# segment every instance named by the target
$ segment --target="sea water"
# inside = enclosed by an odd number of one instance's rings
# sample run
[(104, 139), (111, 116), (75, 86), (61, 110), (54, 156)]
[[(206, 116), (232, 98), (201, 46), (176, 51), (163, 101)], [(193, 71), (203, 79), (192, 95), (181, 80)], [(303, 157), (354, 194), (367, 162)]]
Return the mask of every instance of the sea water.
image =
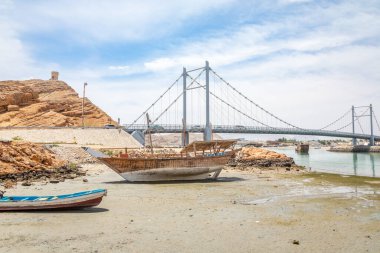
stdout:
[(296, 164), (304, 166), (312, 171), (326, 172), (342, 174), (363, 176), (376, 177), (380, 177), (380, 153), (360, 153), (338, 152), (330, 152), (323, 148), (317, 149), (310, 147), (309, 154), (301, 154), (296, 152), (294, 147), (280, 147), (276, 148), (267, 148), (269, 149), (284, 154), (293, 158)]

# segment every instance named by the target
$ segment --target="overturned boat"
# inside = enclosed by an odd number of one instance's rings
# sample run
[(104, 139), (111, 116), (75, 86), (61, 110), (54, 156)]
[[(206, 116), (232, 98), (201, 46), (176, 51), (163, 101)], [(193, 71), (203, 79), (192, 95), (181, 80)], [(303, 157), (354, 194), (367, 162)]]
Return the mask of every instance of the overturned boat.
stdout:
[(4, 196), (0, 195), (0, 211), (20, 211), (43, 210), (52, 210), (71, 209), (75, 209), (91, 207), (99, 205), (105, 195), (106, 197), (107, 191), (104, 189), (98, 189), (96, 190), (86, 191), (70, 194), (50, 196)]
[(172, 181), (212, 179), (216, 179), (225, 165), (226, 165), (235, 153), (233, 148), (237, 140), (215, 140), (213, 141), (195, 141), (183, 148), (180, 153), (166, 154), (154, 154), (143, 157), (134, 157), (123, 154), (119, 157), (97, 157), (104, 163), (128, 181), (133, 182), (166, 181)]

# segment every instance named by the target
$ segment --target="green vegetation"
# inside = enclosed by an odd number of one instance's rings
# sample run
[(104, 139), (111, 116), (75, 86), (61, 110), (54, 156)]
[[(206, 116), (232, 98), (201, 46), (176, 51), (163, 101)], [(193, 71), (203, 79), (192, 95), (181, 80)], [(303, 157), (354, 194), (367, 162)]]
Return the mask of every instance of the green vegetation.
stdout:
[(285, 143), (293, 143), (298, 142), (294, 139), (288, 139), (284, 137), (277, 139), (278, 142)]
[(69, 162), (71, 163), (68, 164), (68, 168), (72, 170), (74, 170), (78, 168), (77, 164)]
[(11, 139), (14, 141), (22, 141), (23, 140), (20, 136), (16, 136)]
[(102, 150), (103, 153), (109, 156), (113, 156), (114, 154), (115, 153), (111, 150)]

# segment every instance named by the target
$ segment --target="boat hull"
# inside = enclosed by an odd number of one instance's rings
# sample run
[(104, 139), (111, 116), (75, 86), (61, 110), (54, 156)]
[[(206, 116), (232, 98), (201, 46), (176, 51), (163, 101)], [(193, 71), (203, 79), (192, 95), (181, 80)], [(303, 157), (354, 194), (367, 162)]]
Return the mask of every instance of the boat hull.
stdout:
[(216, 179), (219, 175), (223, 168), (222, 166), (217, 166), (213, 167), (196, 167), (188, 168), (184, 167), (180, 168), (161, 168), (129, 172), (119, 173), (123, 178), (130, 182), (143, 182), (166, 181), (180, 181), (195, 180)]
[(165, 181), (203, 180), (204, 179), (216, 179), (219, 175), (225, 164), (227, 164), (231, 156), (216, 156), (212, 157), (193, 157), (161, 158), (146, 158), (148, 159), (141, 158), (136, 159), (120, 158), (98, 158), (108, 166), (128, 181), (133, 182)]
[(76, 193), (71, 195), (52, 196), (30, 197), (25, 196), (23, 197), (5, 197), (0, 200), (0, 211), (21, 211), (44, 210), (51, 210), (74, 209), (93, 207), (99, 205), (103, 198), (106, 194), (106, 190), (97, 190), (97, 191), (82, 192), (87, 194)]

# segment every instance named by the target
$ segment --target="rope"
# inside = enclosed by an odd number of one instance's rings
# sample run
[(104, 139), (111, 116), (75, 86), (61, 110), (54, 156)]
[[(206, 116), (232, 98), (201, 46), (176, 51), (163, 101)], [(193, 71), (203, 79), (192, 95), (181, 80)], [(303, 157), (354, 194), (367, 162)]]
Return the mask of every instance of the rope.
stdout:
[(263, 111), (276, 119), (289, 126), (299, 129), (302, 129), (298, 127), (283, 120), (276, 116), (254, 102), (244, 95), (230, 84), (226, 81), (220, 76), (212, 69), (210, 68), (211, 71), (221, 80), (228, 86), (231, 88), (241, 96), (251, 103), (258, 107), (259, 108)]

